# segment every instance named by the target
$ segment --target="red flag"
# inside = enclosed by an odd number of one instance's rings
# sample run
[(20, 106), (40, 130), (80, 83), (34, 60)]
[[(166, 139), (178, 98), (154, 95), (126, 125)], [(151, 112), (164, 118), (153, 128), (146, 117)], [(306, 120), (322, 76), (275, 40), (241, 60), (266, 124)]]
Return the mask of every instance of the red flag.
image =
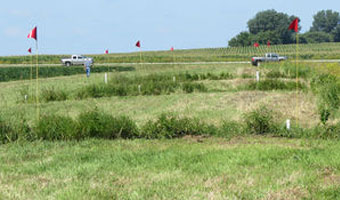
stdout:
[(298, 27), (299, 19), (297, 18), (295, 18), (291, 23), (289, 26), (288, 30), (295, 30), (293, 31), (298, 32)]
[(268, 39), (267, 44), (267, 46), (270, 47), (271, 45), (270, 41)]
[(135, 46), (139, 48), (141, 47), (141, 44), (139, 40), (138, 40)]
[(257, 43), (254, 43), (254, 47), (259, 47), (259, 43), (255, 42)]
[(107, 50), (105, 50), (105, 54), (108, 54), (110, 52)]
[(28, 34), (27, 38), (32, 38), (36, 40), (37, 40), (37, 27), (34, 27), (30, 33)]
[(169, 50), (174, 51), (174, 47), (170, 47), (172, 48)]
[(29, 53), (32, 53), (32, 49), (30, 47), (28, 50)]

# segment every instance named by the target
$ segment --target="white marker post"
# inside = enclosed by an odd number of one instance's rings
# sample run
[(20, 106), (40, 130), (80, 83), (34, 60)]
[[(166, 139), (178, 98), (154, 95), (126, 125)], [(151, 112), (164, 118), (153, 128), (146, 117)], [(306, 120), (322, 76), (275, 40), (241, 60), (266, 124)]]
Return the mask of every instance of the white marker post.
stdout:
[(260, 80), (260, 72), (258, 71), (256, 71), (256, 81), (259, 82)]
[(105, 73), (104, 77), (104, 81), (106, 85), (107, 83), (107, 73)]
[(286, 129), (289, 130), (290, 130), (291, 126), (290, 121), (290, 119), (287, 119), (286, 122)]
[(140, 94), (141, 92), (141, 85), (138, 85), (138, 90)]
[(25, 100), (26, 102), (27, 100), (28, 95), (26, 95), (24, 96)]

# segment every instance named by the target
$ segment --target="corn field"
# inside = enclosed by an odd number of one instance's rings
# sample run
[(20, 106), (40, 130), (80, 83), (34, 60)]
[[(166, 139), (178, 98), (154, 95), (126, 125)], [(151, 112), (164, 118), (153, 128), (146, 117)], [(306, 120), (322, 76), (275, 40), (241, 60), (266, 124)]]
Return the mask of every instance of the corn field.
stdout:
[[(299, 44), (298, 47), (294, 44), (284, 45), (272, 45), (269, 47), (265, 45), (257, 47), (238, 47), (216, 48), (194, 49), (189, 50), (161, 51), (142, 51), (142, 55), (140, 58), (140, 52), (126, 53), (100, 54), (86, 55), (94, 58), (95, 63), (128, 63), (151, 62), (159, 62), (163, 63), (172, 62), (203, 62), (226, 61), (248, 61), (253, 56), (263, 56), (264, 54), (269, 52), (274, 53), (291, 58), (295, 58), (298, 53), (299, 59), (340, 59), (340, 43), (321, 43), (319, 44)], [(30, 64), (32, 59), (31, 56), (7, 56), (3, 57), (0, 57), (0, 64)], [(44, 64), (59, 64), (61, 58), (70, 57), (69, 55), (39, 55), (39, 63)], [(36, 58), (33, 56), (34, 63)]]

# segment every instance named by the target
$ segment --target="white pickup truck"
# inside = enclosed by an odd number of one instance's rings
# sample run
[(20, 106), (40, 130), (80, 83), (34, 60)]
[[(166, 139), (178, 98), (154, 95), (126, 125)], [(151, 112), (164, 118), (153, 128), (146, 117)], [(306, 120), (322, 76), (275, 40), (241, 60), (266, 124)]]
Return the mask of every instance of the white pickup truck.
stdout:
[(285, 60), (287, 60), (287, 57), (281, 56), (277, 55), (279, 54), (271, 53), (267, 53), (266, 52), (265, 57), (252, 57), (252, 65), (257, 66), (258, 66), (260, 62), (277, 62)]
[(61, 59), (62, 64), (66, 66), (77, 65), (83, 65), (87, 62), (90, 62), (90, 65), (94, 64), (93, 63), (93, 58), (88, 57), (80, 55), (72, 55), (71, 58), (67, 58)]

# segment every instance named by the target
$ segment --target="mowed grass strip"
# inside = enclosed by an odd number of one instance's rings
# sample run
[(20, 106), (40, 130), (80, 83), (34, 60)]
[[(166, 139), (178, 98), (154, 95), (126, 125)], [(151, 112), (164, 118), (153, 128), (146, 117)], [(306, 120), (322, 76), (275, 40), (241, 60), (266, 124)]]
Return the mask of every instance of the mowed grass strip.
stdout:
[(304, 198), (323, 199), (335, 199), (340, 198), (340, 147), (338, 141), (316, 140), (293, 140), (281, 138), (261, 137), (240, 137), (229, 140), (211, 137), (206, 138), (189, 136), (182, 139), (166, 140), (118, 140), (114, 141), (96, 140), (88, 140), (80, 142), (49, 142), (15, 143), (0, 146), (0, 197), (6, 199), (178, 199), (300, 199)]

